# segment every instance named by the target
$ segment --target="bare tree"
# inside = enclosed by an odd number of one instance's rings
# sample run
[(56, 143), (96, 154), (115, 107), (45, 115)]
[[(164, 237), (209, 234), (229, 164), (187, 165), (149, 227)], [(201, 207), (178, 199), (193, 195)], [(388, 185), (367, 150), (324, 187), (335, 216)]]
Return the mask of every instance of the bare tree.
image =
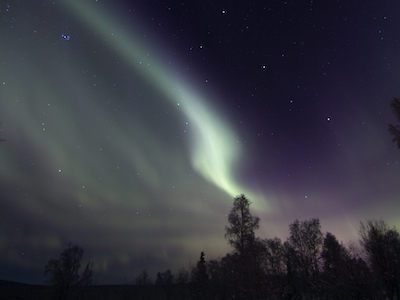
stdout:
[(281, 239), (276, 237), (273, 239), (266, 239), (262, 241), (265, 245), (265, 270), (267, 274), (271, 275), (275, 275), (279, 276), (284, 274), (284, 250), (283, 245)]
[(276, 237), (272, 239), (265, 239), (262, 241), (264, 245), (264, 249), (263, 253), (264, 259), (262, 264), (266, 277), (266, 279), (263, 285), (265, 290), (264, 293), (270, 295), (271, 299), (279, 299), (283, 295), (286, 284), (284, 279), (285, 271), (285, 250), (283, 245), (281, 239)]
[(169, 268), (164, 272), (159, 272), (157, 273), (157, 277), (155, 283), (157, 285), (172, 285), (174, 282), (174, 276)]
[(323, 240), (323, 235), (321, 231), (320, 222), (318, 218), (312, 218), (312, 219), (300, 222), (301, 221), (296, 220), (291, 224), (289, 225), (290, 231), (290, 238), (285, 242), (287, 267), (289, 276), (292, 283), (293, 292), (297, 294), (309, 294), (309, 298), (313, 294), (318, 293), (320, 289), (319, 284), (319, 274), (320, 268), (319, 263)]
[(323, 249), (321, 255), (323, 262), (323, 287), (329, 294), (333, 295), (334, 299), (342, 299), (349, 296), (350, 293), (348, 289), (350, 281), (350, 276), (348, 270), (348, 261), (351, 259), (346, 249), (343, 245), (339, 243), (337, 239), (333, 234), (328, 232), (324, 239)]
[(77, 287), (87, 286), (92, 283), (92, 265), (89, 261), (81, 275), (78, 274), (81, 266), (81, 261), (84, 251), (82, 247), (76, 245), (72, 247), (70, 242), (67, 249), (60, 254), (60, 258), (56, 260), (54, 259), (50, 260), (45, 267), (45, 275), (49, 276), (48, 282), (55, 287), (55, 299), (68, 299), (71, 293), (77, 293)]
[(150, 285), (152, 283), (150, 278), (146, 269), (143, 269), (136, 279), (135, 280), (135, 284), (139, 286), (143, 286)]
[(383, 291), (388, 299), (400, 299), (400, 236), (395, 227), (391, 228), (381, 219), (379, 220), (368, 220), (365, 224), (361, 222), (360, 232), (361, 240), (360, 242), (366, 253), (374, 273), (380, 275), (377, 279), (381, 281), (384, 291)]

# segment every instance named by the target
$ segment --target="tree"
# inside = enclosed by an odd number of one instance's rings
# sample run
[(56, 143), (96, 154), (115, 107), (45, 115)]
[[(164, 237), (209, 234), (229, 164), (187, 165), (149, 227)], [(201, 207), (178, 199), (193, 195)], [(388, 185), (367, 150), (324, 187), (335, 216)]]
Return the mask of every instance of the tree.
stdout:
[(284, 281), (285, 268), (284, 261), (284, 256), (285, 254), (283, 245), (281, 239), (276, 237), (273, 239), (265, 239), (262, 241), (264, 245), (264, 255), (263, 268), (267, 278), (266, 282), (264, 284), (265, 289), (268, 289), (264, 294), (268, 293), (272, 298), (272, 299), (281, 297), (284, 292), (284, 289), (286, 285)]
[(228, 240), (229, 244), (234, 248), (234, 252), (238, 254), (239, 261), (238, 269), (240, 278), (238, 284), (241, 290), (239, 297), (246, 298), (256, 298), (257, 288), (259, 281), (261, 272), (260, 259), (263, 246), (259, 239), (255, 238), (255, 230), (259, 228), (259, 217), (252, 216), (249, 208), (251, 203), (243, 194), (234, 199), (233, 207), (228, 217), (228, 221), (231, 225), (224, 228), (226, 232), (225, 236)]
[(226, 288), (225, 282), (223, 281), (223, 277), (221, 271), (221, 266), (220, 261), (216, 260), (210, 260), (208, 263), (207, 268), (207, 272), (209, 281), (208, 288), (210, 292), (210, 295), (217, 296), (218, 300), (220, 298), (224, 299), (225, 298)]
[(71, 293), (76, 291), (76, 287), (86, 286), (92, 283), (92, 265), (89, 261), (81, 275), (79, 275), (79, 270), (81, 266), (81, 261), (84, 251), (82, 247), (76, 245), (72, 247), (70, 242), (67, 249), (60, 254), (60, 258), (56, 260), (54, 259), (50, 260), (45, 267), (45, 275), (50, 277), (49, 278), (48, 282), (55, 287), (55, 299), (67, 299)]
[(361, 222), (360, 231), (361, 240), (360, 242), (366, 253), (374, 274), (379, 274), (378, 280), (381, 281), (383, 288), (383, 292), (388, 299), (400, 299), (400, 236), (395, 228), (391, 228), (381, 219), (379, 220), (368, 220), (365, 224)]
[(351, 255), (351, 251), (348, 250), (349, 255), (349, 259), (347, 261), (347, 271), (349, 275), (349, 284), (348, 289), (350, 297), (348, 298), (359, 299), (380, 299), (384, 298), (380, 292), (376, 290), (376, 284), (372, 277), (371, 272), (366, 262), (361, 258), (360, 254)]
[(396, 118), (399, 124), (395, 125), (389, 124), (389, 129), (388, 127), (389, 132), (393, 137), (392, 141), (396, 143), (397, 143), (398, 148), (400, 149), (400, 99), (398, 98), (393, 98), (391, 102), (391, 107), (392, 111)]
[(319, 218), (312, 218), (312, 219), (300, 222), (301, 221), (296, 220), (291, 224), (289, 226), (290, 232), (290, 236), (287, 242), (285, 242), (287, 266), (288, 270), (288, 275), (292, 277), (290, 281), (297, 285), (293, 290), (297, 293), (316, 293), (319, 288), (319, 261), (323, 240), (323, 236), (321, 229)]
[(143, 269), (136, 279), (135, 280), (135, 284), (139, 286), (144, 286), (149, 285), (151, 284), (151, 280), (146, 269)]
[(207, 265), (205, 260), (205, 256), (204, 252), (201, 252), (200, 259), (192, 270), (192, 278), (193, 288), (194, 294), (196, 299), (207, 299), (207, 288), (208, 282)]
[(175, 277), (175, 283), (180, 284), (187, 284), (189, 281), (190, 276), (188, 271), (184, 268), (180, 268), (178, 271), (177, 275)]
[(162, 273), (160, 272), (157, 273), (157, 277), (155, 283), (157, 285), (172, 285), (174, 281), (174, 276), (169, 268), (168, 270)]
[(281, 239), (280, 239), (276, 237), (273, 239), (267, 239), (263, 240), (265, 247), (266, 264), (265, 269), (266, 267), (266, 273), (270, 275), (282, 275), (284, 272), (284, 267), (283, 263), (284, 251), (283, 245)]
[(259, 228), (259, 217), (253, 217), (250, 212), (249, 207), (251, 203), (242, 193), (242, 195), (234, 199), (233, 207), (228, 217), (228, 222), (230, 223), (230, 227), (226, 226), (225, 231), (226, 231), (225, 238), (229, 238), (228, 239), (229, 244), (233, 246), (234, 250), (241, 256), (246, 256), (251, 247), (254, 243), (255, 239), (255, 235), (254, 231)]
[(171, 269), (167, 269), (166, 271), (162, 273), (160, 272), (157, 273), (157, 277), (155, 283), (157, 285), (159, 285), (163, 287), (165, 295), (165, 297), (167, 300), (172, 299), (173, 291), (172, 286), (174, 282), (174, 276), (170, 270)]
[(177, 274), (174, 276), (176, 289), (175, 298), (177, 300), (183, 299), (182, 300), (190, 299), (191, 294), (191, 290), (190, 288), (191, 286), (189, 282), (190, 280), (190, 274), (188, 270), (184, 268), (180, 268), (179, 270), (178, 268)]
[(306, 277), (310, 275), (314, 275), (318, 274), (319, 270), (318, 262), (319, 258), (319, 254), (321, 251), (323, 240), (323, 236), (321, 231), (320, 222), (318, 218), (312, 218), (312, 219), (301, 222), (297, 220), (290, 224), (290, 232), (289, 243), (295, 251), (298, 257), (299, 261), (299, 265), (301, 273)]
[(239, 295), (240, 295), (241, 287), (240, 281), (242, 276), (241, 272), (240, 259), (238, 253), (227, 253), (226, 256), (222, 257), (219, 264), (219, 279), (220, 281), (218, 289), (221, 294), (219, 299), (233, 299)]
[(321, 256), (324, 261), (323, 269), (325, 273), (331, 275), (335, 277), (341, 274), (344, 270), (347, 257), (346, 250), (343, 245), (339, 244), (338, 240), (336, 238), (332, 233), (328, 232), (325, 237), (322, 251)]
[(349, 256), (344, 246), (340, 244), (334, 235), (328, 232), (325, 237), (324, 240), (321, 256), (324, 261), (323, 267), (324, 275), (324, 286), (329, 293), (338, 299), (342, 299), (349, 295), (348, 289), (350, 282), (350, 278), (348, 270), (348, 266)]

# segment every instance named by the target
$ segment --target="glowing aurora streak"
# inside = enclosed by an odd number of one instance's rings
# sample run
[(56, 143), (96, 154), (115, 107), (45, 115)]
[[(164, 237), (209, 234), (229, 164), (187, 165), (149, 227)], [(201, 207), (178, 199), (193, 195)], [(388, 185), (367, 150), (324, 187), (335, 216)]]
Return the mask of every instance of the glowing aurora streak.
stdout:
[(239, 147), (235, 134), (224, 123), (221, 117), (211, 110), (203, 100), (191, 90), (187, 88), (188, 83), (179, 83), (178, 80), (173, 80), (170, 73), (162, 69), (161, 63), (151, 57), (157, 56), (141, 49), (148, 49), (147, 45), (140, 44), (140, 40), (133, 32), (125, 33), (118, 29), (117, 22), (94, 6), (90, 6), (84, 1), (73, 0), (64, 2), (80, 19), (85, 20), (87, 26), (96, 32), (100, 32), (103, 39), (110, 41), (114, 48), (122, 57), (126, 57), (131, 66), (140, 72), (160, 89), (174, 105), (179, 104), (191, 125), (195, 127), (193, 139), (193, 146), (191, 156), (192, 167), (205, 178), (232, 196), (244, 193), (254, 199), (259, 197), (250, 192), (246, 191), (237, 184), (232, 175), (233, 162), (239, 158)]

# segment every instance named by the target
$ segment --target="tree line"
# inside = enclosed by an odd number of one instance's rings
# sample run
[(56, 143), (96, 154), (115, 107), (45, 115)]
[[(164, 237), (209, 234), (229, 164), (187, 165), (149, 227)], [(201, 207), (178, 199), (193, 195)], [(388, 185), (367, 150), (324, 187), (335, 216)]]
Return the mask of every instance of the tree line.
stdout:
[[(361, 249), (353, 244), (347, 247), (340, 243), (332, 233), (322, 234), (319, 218), (313, 218), (302, 221), (296, 220), (289, 225), (290, 236), (284, 241), (277, 237), (263, 239), (256, 236), (255, 232), (259, 227), (260, 219), (250, 213), (250, 202), (243, 194), (234, 199), (232, 208), (228, 216), (228, 224), (225, 229), (225, 237), (233, 250), (222, 258), (206, 261), (204, 252), (201, 252), (198, 262), (188, 269), (182, 268), (174, 275), (169, 269), (164, 272), (158, 272), (154, 283), (150, 278), (146, 270), (142, 271), (132, 284), (136, 287), (135, 297), (129, 299), (217, 299), (225, 300), (232, 299), (328, 299), (400, 299), (400, 236), (396, 228), (388, 226), (384, 220), (369, 220), (361, 223), (359, 232)], [(54, 286), (54, 295), (56, 299), (68, 299), (73, 292), (92, 283), (92, 265), (88, 263), (82, 273), (78, 275), (83, 251), (82, 247), (69, 245), (58, 260), (50, 260), (45, 269), (50, 284)], [(157, 296), (153, 293), (157, 289)]]

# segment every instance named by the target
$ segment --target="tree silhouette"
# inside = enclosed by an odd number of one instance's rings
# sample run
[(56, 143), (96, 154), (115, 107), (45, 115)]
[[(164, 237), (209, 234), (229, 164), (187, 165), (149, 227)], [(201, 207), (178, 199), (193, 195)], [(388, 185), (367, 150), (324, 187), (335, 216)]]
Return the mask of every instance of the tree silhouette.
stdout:
[(325, 237), (322, 251), (321, 256), (324, 261), (323, 267), (324, 277), (324, 288), (337, 299), (343, 299), (347, 295), (349, 295), (348, 287), (349, 287), (350, 278), (348, 270), (348, 262), (350, 258), (344, 246), (340, 244), (334, 235), (328, 232)]
[(234, 252), (238, 254), (238, 262), (239, 282), (237, 283), (240, 289), (240, 293), (239, 298), (246, 298), (248, 299), (257, 298), (257, 286), (260, 280), (261, 268), (260, 264), (261, 250), (263, 247), (262, 243), (255, 237), (255, 230), (259, 228), (259, 217), (252, 216), (249, 208), (251, 203), (242, 193), (242, 195), (234, 199), (233, 207), (228, 217), (228, 221), (231, 225), (224, 228), (226, 232), (225, 236), (228, 240), (229, 244), (234, 248)]
[(82, 247), (76, 245), (72, 247), (70, 242), (67, 249), (62, 252), (59, 259), (55, 260), (56, 259), (49, 260), (47, 265), (45, 267), (45, 275), (49, 276), (49, 283), (55, 287), (55, 299), (68, 299), (68, 298), (72, 292), (76, 292), (76, 287), (86, 286), (92, 283), (92, 264), (88, 262), (81, 276), (79, 274), (79, 270), (81, 266), (81, 261), (84, 251)]
[(157, 285), (172, 285), (174, 282), (174, 276), (169, 268), (167, 271), (160, 273), (162, 272), (158, 272), (157, 275), (155, 283)]
[[(220, 266), (213, 265), (211, 270), (209, 269), (211, 280), (211, 284), (215, 286), (215, 280), (217, 276), (218, 276), (217, 286), (218, 294), (220, 295), (219, 299), (233, 299), (235, 296), (240, 295), (241, 286), (240, 283), (241, 276), (240, 263), (239, 255), (236, 253), (232, 254), (228, 253), (226, 256), (222, 257), (218, 264)], [(217, 270), (218, 275), (216, 273)]]
[(192, 277), (193, 289), (194, 295), (196, 299), (207, 299), (207, 290), (208, 282), (207, 265), (205, 260), (205, 256), (204, 252), (201, 252), (200, 259), (192, 270)]
[(301, 294), (306, 293), (310, 294), (319, 292), (319, 260), (323, 242), (323, 235), (320, 226), (320, 222), (318, 218), (312, 218), (312, 219), (300, 222), (301, 221), (296, 220), (291, 224), (289, 225), (290, 231), (290, 237), (285, 243), (287, 255), (288, 273), (294, 285), (294, 291)]
[(175, 283), (180, 284), (187, 284), (189, 281), (190, 276), (188, 271), (184, 268), (180, 268), (178, 271), (177, 275), (175, 277)]
[(280, 239), (276, 237), (273, 239), (267, 239), (263, 240), (263, 242), (265, 246), (266, 266), (266, 270), (267, 274), (272, 275), (282, 275), (283, 273), (284, 267), (283, 263), (284, 251), (283, 245), (281, 239)]
[(151, 280), (146, 269), (143, 269), (140, 274), (136, 277), (135, 282), (136, 285), (140, 286), (144, 286), (149, 285), (151, 284)]
[(283, 245), (281, 239), (276, 237), (273, 239), (265, 239), (262, 241), (264, 245), (264, 258), (263, 267), (264, 271), (268, 278), (264, 284), (264, 286), (273, 299), (279, 298), (284, 292), (284, 289), (286, 285), (284, 281), (285, 270), (284, 259), (285, 253)]
[(172, 286), (174, 282), (174, 276), (169, 268), (164, 272), (158, 272), (157, 275), (156, 279), (155, 284), (163, 287), (165, 295), (165, 297), (167, 300), (172, 299), (173, 289), (172, 291)]
[(351, 255), (351, 250), (347, 249), (349, 255), (349, 259), (347, 261), (347, 271), (349, 275), (349, 282), (347, 282), (348, 296), (353, 299), (381, 299), (382, 295), (376, 288), (376, 284), (372, 277), (371, 272), (366, 262), (361, 258), (359, 252), (355, 255)]
[(388, 127), (389, 132), (393, 137), (392, 141), (396, 143), (397, 143), (398, 148), (400, 149), (400, 99), (398, 98), (393, 98), (391, 102), (391, 107), (392, 111), (396, 118), (399, 124), (395, 125), (389, 124), (389, 129)]
[(382, 220), (368, 220), (365, 224), (361, 222), (360, 233), (361, 239), (361, 243), (366, 253), (374, 273), (379, 274), (379, 278), (382, 282), (383, 292), (388, 299), (400, 299), (400, 236), (395, 228), (391, 228)]
[(241, 256), (246, 256), (251, 248), (254, 244), (256, 239), (254, 231), (259, 228), (259, 217), (253, 217), (250, 212), (249, 207), (251, 203), (243, 194), (242, 195), (234, 199), (233, 207), (228, 217), (228, 222), (230, 223), (230, 227), (226, 226), (225, 231), (226, 231), (225, 238), (229, 238), (228, 239), (229, 244), (233, 246), (234, 250)]

